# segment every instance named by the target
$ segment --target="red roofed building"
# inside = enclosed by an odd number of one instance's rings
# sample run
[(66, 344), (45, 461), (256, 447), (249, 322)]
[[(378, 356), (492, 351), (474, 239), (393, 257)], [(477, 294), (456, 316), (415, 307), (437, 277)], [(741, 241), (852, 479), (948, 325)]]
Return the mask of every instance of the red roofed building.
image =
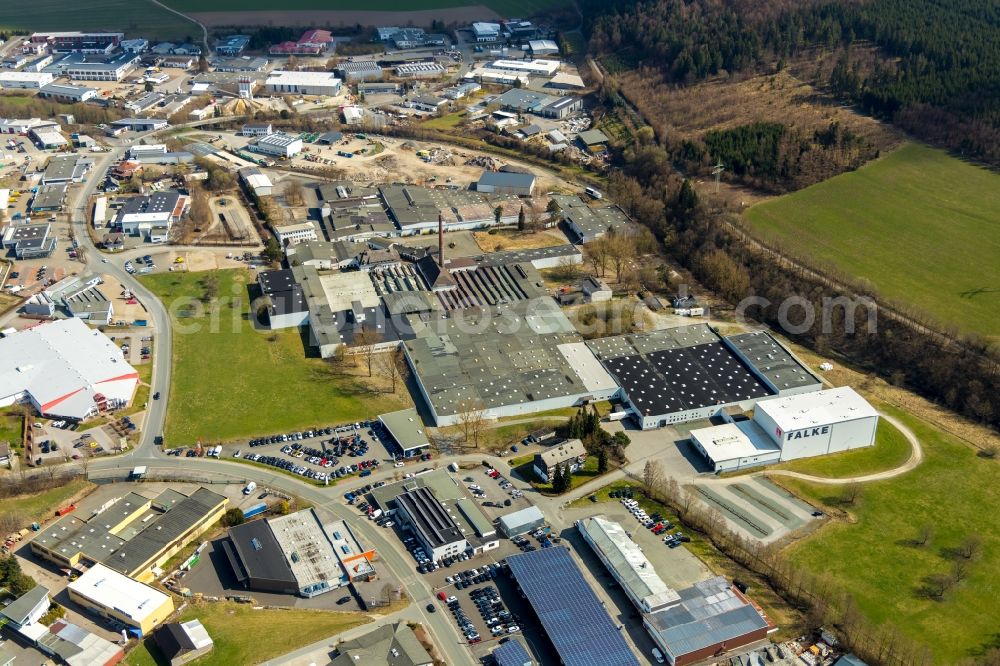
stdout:
[(334, 40), (330, 31), (313, 29), (307, 31), (296, 41), (286, 41), (272, 46), (269, 50), (270, 55), (321, 55)]

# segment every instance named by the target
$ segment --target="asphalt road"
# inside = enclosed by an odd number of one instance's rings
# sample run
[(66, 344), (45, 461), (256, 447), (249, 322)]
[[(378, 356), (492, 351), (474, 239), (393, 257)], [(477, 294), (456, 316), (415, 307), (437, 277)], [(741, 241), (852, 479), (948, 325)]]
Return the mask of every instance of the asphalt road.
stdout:
[(150, 394), (160, 392), (160, 400), (149, 400), (138, 446), (140, 451), (148, 447), (152, 450), (154, 437), (162, 433), (166, 415), (166, 406), (169, 396), (172, 350), (172, 332), (167, 312), (159, 300), (135, 278), (113, 262), (101, 263), (102, 255), (95, 247), (86, 228), (90, 195), (94, 194), (99, 183), (103, 181), (103, 174), (113, 163), (122, 157), (124, 148), (113, 148), (110, 152), (101, 154), (95, 164), (90, 176), (81, 188), (76, 190), (70, 203), (74, 235), (91, 269), (112, 275), (135, 294), (146, 307), (152, 320), (157, 337), (157, 349), (153, 357), (153, 368)]
[(433, 601), (433, 591), (416, 570), (414, 561), (392, 534), (361, 518), (358, 512), (339, 500), (345, 490), (343, 486), (321, 487), (305, 483), (289, 476), (253, 466), (224, 460), (213, 460), (202, 458), (179, 458), (163, 456), (154, 446), (138, 447), (126, 455), (92, 461), (88, 471), (92, 476), (102, 472), (117, 472), (124, 478), (133, 467), (143, 465), (152, 475), (172, 474), (227, 479), (235, 483), (244, 483), (253, 479), (260, 487), (274, 488), (298, 496), (346, 521), (361, 534), (361, 538), (377, 550), (380, 558), (375, 566), (389, 569), (403, 586), (421, 623), (428, 627), (444, 655), (447, 664), (476, 664), (448, 614), (442, 613), (426, 613), (425, 606)]

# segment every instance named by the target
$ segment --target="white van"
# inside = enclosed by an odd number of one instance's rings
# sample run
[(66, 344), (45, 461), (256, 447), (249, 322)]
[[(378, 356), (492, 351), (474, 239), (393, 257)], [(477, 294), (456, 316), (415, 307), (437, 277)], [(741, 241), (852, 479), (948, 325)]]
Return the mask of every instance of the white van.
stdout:
[(251, 481), (247, 484), (243, 490), (243, 495), (248, 495), (255, 491), (257, 487), (256, 483)]
[(661, 651), (656, 647), (652, 647), (652, 655), (657, 663), (664, 663), (664, 657)]

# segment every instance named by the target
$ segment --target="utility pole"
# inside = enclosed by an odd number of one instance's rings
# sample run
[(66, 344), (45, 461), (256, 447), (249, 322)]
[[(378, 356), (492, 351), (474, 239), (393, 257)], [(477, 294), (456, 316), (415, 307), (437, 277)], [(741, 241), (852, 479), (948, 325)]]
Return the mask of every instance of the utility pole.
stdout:
[(712, 173), (715, 178), (715, 193), (718, 194), (720, 186), (720, 182), (721, 176), (724, 170), (724, 166), (720, 162), (715, 165), (712, 169)]

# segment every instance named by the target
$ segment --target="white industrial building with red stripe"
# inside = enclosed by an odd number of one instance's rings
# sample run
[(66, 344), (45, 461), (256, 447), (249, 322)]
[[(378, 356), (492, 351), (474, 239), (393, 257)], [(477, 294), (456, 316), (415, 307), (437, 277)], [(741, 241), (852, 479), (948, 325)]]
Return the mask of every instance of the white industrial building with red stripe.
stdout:
[(126, 406), (132, 399), (139, 381), (138, 373), (125, 359), (123, 353), (107, 336), (76, 318), (43, 323), (5, 336), (0, 342), (0, 407), (19, 402), (30, 402), (41, 415), (49, 417), (82, 420), (109, 410)]

